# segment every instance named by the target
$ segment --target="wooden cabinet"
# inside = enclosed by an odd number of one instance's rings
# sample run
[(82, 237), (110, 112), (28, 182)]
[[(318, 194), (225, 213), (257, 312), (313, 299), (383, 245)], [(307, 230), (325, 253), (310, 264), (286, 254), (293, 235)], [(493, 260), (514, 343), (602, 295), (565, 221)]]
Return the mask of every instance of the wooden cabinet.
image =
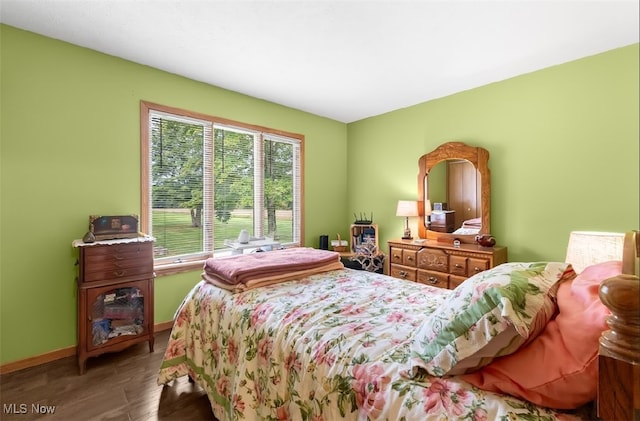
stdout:
[(80, 374), (84, 373), (87, 359), (104, 353), (119, 351), (136, 343), (148, 341), (150, 353), (154, 350), (154, 300), (153, 239), (149, 237), (141, 237), (133, 239), (112, 240), (84, 243), (78, 239), (72, 244), (79, 249), (77, 282), (78, 286), (78, 342), (77, 355)]
[(507, 248), (499, 246), (488, 248), (473, 244), (462, 244), (458, 247), (445, 243), (425, 240), (421, 243), (410, 240), (394, 240), (388, 242), (390, 263), (389, 274), (394, 277), (422, 283), (439, 287), (453, 289), (469, 277), (475, 274), (494, 267), (507, 261)]
[(354, 255), (362, 245), (368, 240), (373, 241), (377, 250), (379, 250), (379, 243), (378, 224), (352, 224), (350, 227), (350, 242), (349, 240), (350, 247), (348, 253), (343, 253), (343, 255)]

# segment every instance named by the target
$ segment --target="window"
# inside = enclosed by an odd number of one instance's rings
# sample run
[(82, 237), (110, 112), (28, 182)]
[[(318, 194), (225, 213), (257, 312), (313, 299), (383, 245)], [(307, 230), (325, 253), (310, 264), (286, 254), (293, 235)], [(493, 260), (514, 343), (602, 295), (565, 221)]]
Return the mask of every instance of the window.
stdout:
[(189, 270), (215, 254), (229, 254), (224, 240), (235, 240), (242, 229), (246, 229), (254, 237), (273, 237), (286, 245), (300, 245), (302, 236), (302, 171), (303, 136), (241, 123), (168, 107), (141, 102), (141, 181), (142, 195), (141, 230), (155, 238), (154, 255), (157, 270), (167, 273)]

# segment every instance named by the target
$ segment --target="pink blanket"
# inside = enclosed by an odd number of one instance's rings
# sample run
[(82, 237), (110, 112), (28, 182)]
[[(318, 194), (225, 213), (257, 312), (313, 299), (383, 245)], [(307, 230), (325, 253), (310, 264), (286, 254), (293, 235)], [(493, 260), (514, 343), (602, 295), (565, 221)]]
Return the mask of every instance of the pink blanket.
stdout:
[(214, 275), (210, 275), (205, 272), (202, 273), (202, 279), (215, 286), (236, 293), (247, 291), (256, 288), (268, 286), (291, 280), (298, 280), (308, 276), (334, 270), (344, 269), (343, 262), (337, 261), (316, 268), (299, 270), (291, 272), (273, 275), (257, 276), (247, 281), (236, 284), (230, 284)]
[(256, 253), (217, 259), (211, 258), (207, 259), (204, 266), (204, 272), (220, 281), (233, 285), (247, 282), (254, 278), (276, 277), (294, 272), (319, 268), (335, 263), (340, 263), (339, 253), (335, 252), (310, 248), (297, 247), (287, 249)]

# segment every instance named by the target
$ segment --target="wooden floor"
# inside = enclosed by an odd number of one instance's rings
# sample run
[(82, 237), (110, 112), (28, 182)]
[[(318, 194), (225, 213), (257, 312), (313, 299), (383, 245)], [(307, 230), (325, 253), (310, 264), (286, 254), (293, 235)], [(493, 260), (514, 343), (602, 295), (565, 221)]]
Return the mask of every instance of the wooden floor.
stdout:
[(182, 378), (166, 386), (158, 386), (156, 380), (161, 360), (164, 354), (169, 334), (168, 330), (156, 334), (154, 353), (149, 353), (147, 342), (135, 345), (119, 353), (108, 354), (88, 359), (86, 373), (80, 377), (76, 358), (71, 357), (0, 376), (0, 399), (2, 406), (0, 421), (19, 420), (23, 421), (36, 419), (49, 420), (110, 420), (125, 421), (180, 420), (215, 420), (206, 394), (197, 386)]

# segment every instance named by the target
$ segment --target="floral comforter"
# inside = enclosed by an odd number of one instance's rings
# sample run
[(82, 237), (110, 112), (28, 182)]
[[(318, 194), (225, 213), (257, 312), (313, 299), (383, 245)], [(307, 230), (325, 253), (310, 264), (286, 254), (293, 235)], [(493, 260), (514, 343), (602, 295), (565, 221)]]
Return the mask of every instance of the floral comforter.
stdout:
[(409, 345), (419, 327), (451, 291), (401, 280), (370, 272), (342, 269), (235, 294), (202, 281), (193, 288), (178, 310), (158, 378), (159, 385), (188, 374), (207, 391), (215, 416), (220, 420), (398, 420), (457, 419), (480, 420), (521, 419), (552, 420), (564, 416), (517, 399), (479, 390), (455, 377), (410, 379), (405, 372), (409, 358)]

